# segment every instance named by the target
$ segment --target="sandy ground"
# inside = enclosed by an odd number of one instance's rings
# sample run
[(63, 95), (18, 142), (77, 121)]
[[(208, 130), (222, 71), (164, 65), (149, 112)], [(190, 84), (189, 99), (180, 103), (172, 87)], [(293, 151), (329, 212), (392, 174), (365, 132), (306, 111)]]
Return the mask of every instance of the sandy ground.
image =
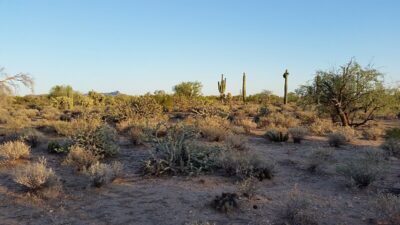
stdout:
[(121, 154), (115, 159), (124, 163), (124, 177), (100, 189), (89, 187), (87, 178), (74, 172), (70, 167), (61, 165), (64, 156), (47, 154), (45, 144), (32, 150), (32, 159), (42, 156), (48, 157), (48, 163), (63, 180), (63, 194), (56, 199), (43, 201), (30, 196), (19, 186), (13, 182), (11, 173), (19, 165), (27, 162), (22, 161), (0, 168), (0, 224), (10, 225), (25, 224), (63, 224), (124, 225), (128, 224), (151, 225), (181, 225), (197, 221), (210, 221), (219, 225), (228, 224), (272, 224), (282, 208), (288, 192), (296, 186), (315, 202), (314, 211), (320, 215), (319, 224), (336, 225), (344, 225), (369, 224), (368, 219), (374, 216), (368, 203), (378, 190), (388, 187), (400, 187), (400, 160), (388, 160), (389, 169), (383, 178), (367, 189), (361, 190), (347, 188), (344, 178), (335, 174), (336, 165), (346, 159), (353, 157), (366, 149), (378, 149), (379, 142), (361, 140), (339, 149), (332, 148), (333, 158), (320, 173), (312, 174), (304, 169), (304, 159), (315, 148), (330, 148), (324, 138), (311, 137), (301, 144), (286, 143), (282, 144), (269, 143), (259, 136), (252, 136), (249, 141), (250, 151), (258, 152), (261, 157), (273, 158), (276, 162), (277, 173), (273, 180), (265, 180), (259, 183), (257, 194), (252, 200), (240, 199), (240, 209), (228, 214), (219, 213), (210, 207), (210, 203), (215, 196), (225, 192), (237, 191), (237, 185), (233, 179), (216, 175), (205, 175), (193, 177), (142, 178), (139, 173), (140, 162), (148, 153), (148, 148), (132, 146), (121, 140)]

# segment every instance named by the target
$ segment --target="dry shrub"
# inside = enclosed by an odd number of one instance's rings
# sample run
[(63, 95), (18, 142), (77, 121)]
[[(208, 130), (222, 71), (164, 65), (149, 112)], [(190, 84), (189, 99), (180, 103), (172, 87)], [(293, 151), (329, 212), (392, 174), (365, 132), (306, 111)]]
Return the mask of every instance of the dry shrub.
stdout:
[(250, 199), (254, 197), (259, 187), (258, 184), (258, 179), (257, 179), (253, 177), (249, 177), (239, 182), (238, 186), (238, 190), (241, 195), (245, 197)]
[(313, 111), (305, 111), (299, 110), (295, 112), (296, 116), (301, 122), (301, 124), (305, 126), (309, 126), (315, 123), (318, 119), (318, 115)]
[(185, 225), (216, 225), (216, 223), (206, 222), (198, 221), (193, 222)]
[(400, 197), (395, 195), (389, 194), (379, 194), (372, 202), (372, 206), (376, 215), (376, 224), (389, 225), (395, 225), (400, 224)]
[(362, 137), (367, 140), (372, 140), (376, 141), (380, 137), (383, 135), (383, 131), (382, 128), (378, 127), (367, 127), (362, 130)]
[(7, 142), (1, 145), (0, 146), (0, 159), (3, 160), (16, 160), (21, 158), (25, 158), (29, 157), (30, 153), (30, 149), (28, 145), (21, 141), (16, 141), (12, 142)]
[(234, 123), (237, 125), (243, 127), (243, 128), (245, 132), (245, 133), (250, 134), (253, 129), (257, 128), (257, 124), (251, 120), (249, 119), (240, 119)]
[(22, 167), (17, 168), (14, 174), (14, 181), (19, 184), (23, 185), (25, 187), (30, 191), (34, 193), (38, 193), (40, 191), (48, 191), (44, 189), (52, 189), (59, 190), (60, 184), (59, 180), (55, 173), (52, 169), (47, 167), (47, 163), (45, 159), (41, 158), (38, 162), (32, 163)]
[(315, 210), (312, 209), (313, 202), (308, 198), (307, 194), (299, 192), (296, 185), (293, 190), (288, 194), (288, 199), (284, 208), (280, 213), (280, 217), (283, 222), (282, 224), (301, 225), (318, 225), (317, 219), (319, 218)]
[(226, 146), (230, 149), (236, 149), (234, 150), (244, 151), (248, 150), (248, 139), (246, 136), (242, 135), (236, 135), (232, 134), (227, 137), (225, 141)]
[(39, 114), (43, 119), (53, 121), (58, 120), (61, 114), (61, 112), (57, 109), (53, 107), (44, 107), (39, 113)]
[(266, 117), (260, 117), (259, 122), (258, 120), (258, 125), (260, 128), (269, 127), (278, 128), (282, 128), (297, 127), (300, 123), (300, 121), (293, 116), (293, 115), (289, 113), (273, 112)]
[(320, 136), (324, 136), (328, 134), (333, 132), (335, 128), (330, 120), (319, 119), (315, 119), (317, 120), (309, 126), (309, 129), (312, 134)]
[(287, 142), (289, 137), (289, 135), (285, 129), (269, 129), (264, 135), (265, 138), (272, 142)]
[(78, 131), (78, 133), (89, 132), (94, 130), (101, 126), (102, 123), (100, 118), (96, 116), (84, 116), (76, 119), (72, 119), (70, 122), (60, 121), (56, 121), (50, 124), (54, 127), (54, 128), (58, 134), (66, 136), (74, 136)]
[(240, 197), (235, 193), (222, 193), (222, 195), (220, 196), (216, 196), (213, 201), (212, 203), (212, 207), (219, 211), (224, 213), (228, 213), (231, 212), (239, 207), (238, 197)]
[(302, 127), (297, 127), (295, 128), (290, 128), (289, 127), (288, 132), (291, 136), (295, 144), (296, 143), (301, 143), (302, 141), (308, 133), (308, 130), (306, 128)]
[(129, 137), (132, 143), (132, 144), (137, 145), (141, 145), (145, 143), (147, 139), (147, 137), (143, 128), (139, 127), (131, 127), (129, 131)]
[(321, 171), (324, 164), (332, 158), (332, 153), (330, 150), (326, 149), (318, 149), (313, 151), (312, 151), (310, 155), (307, 157), (306, 162), (306, 169), (312, 173)]
[(346, 136), (342, 133), (338, 132), (336, 132), (328, 134), (328, 142), (330, 146), (338, 148), (342, 146), (343, 145), (347, 144), (347, 140)]
[(219, 117), (208, 117), (202, 120), (201, 119), (197, 121), (197, 126), (199, 130), (201, 135), (209, 141), (215, 141), (217, 142), (224, 141), (229, 134), (229, 129), (230, 125), (228, 121)]
[(350, 159), (342, 165), (337, 166), (337, 172), (342, 175), (349, 180), (349, 184), (356, 187), (360, 188), (364, 188), (368, 186), (378, 179), (378, 178), (384, 170), (383, 159), (382, 155), (378, 152), (372, 150), (364, 153), (363, 157)]
[(275, 173), (275, 164), (272, 160), (268, 160), (264, 159), (258, 155), (253, 153), (246, 152), (230, 151), (223, 151), (219, 158), (219, 163), (220, 167), (224, 170), (227, 175), (232, 176), (240, 180), (242, 180), (250, 177), (254, 177), (260, 180), (267, 179), (272, 179)]
[(100, 158), (91, 151), (87, 150), (82, 147), (78, 145), (74, 145), (70, 147), (69, 152), (67, 156), (64, 161), (65, 164), (72, 166), (78, 170), (79, 171), (86, 171), (89, 167), (98, 162), (99, 159)]
[(87, 171), (88, 176), (89, 176), (93, 186), (98, 187), (100, 187), (106, 184), (113, 182), (117, 177), (121, 176), (121, 171), (122, 173), (123, 166), (121, 163), (117, 162), (113, 162), (112, 164), (108, 164), (97, 162), (92, 165), (91, 165)]
[(386, 151), (387, 155), (396, 157), (400, 157), (400, 139), (390, 138), (388, 139), (386, 139), (384, 143), (383, 143), (381, 147)]

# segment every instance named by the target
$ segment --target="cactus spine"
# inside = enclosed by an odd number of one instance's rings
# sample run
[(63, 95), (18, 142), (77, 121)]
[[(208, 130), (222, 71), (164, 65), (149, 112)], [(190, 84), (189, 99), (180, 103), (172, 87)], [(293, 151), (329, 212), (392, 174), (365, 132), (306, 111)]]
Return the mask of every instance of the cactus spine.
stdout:
[(284, 80), (285, 78), (284, 91), (284, 104), (287, 104), (288, 92), (288, 76), (289, 74), (287, 68), (284, 74), (283, 75)]
[(243, 102), (246, 103), (246, 75), (247, 74), (243, 73), (243, 77), (242, 90), (242, 94)]
[(218, 92), (219, 90), (221, 100), (224, 100), (225, 99), (226, 83), (226, 77), (225, 79), (223, 73), (221, 76), (221, 80), (222, 81), (218, 82)]

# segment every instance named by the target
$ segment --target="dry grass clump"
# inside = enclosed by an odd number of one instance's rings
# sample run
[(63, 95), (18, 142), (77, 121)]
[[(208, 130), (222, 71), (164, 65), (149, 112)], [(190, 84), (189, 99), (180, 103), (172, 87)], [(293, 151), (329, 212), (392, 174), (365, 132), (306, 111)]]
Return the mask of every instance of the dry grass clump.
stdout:
[(288, 129), (288, 133), (290, 134), (292, 138), (294, 143), (301, 143), (302, 141), (308, 133), (308, 130), (306, 128), (302, 127), (297, 127), (295, 128), (290, 128)]
[(376, 215), (376, 224), (389, 225), (396, 225), (400, 224), (400, 196), (398, 196), (390, 194), (379, 194), (372, 202), (372, 206)]
[(264, 136), (265, 138), (272, 142), (287, 142), (289, 138), (289, 135), (287, 131), (282, 129), (271, 129), (267, 131)]
[(60, 121), (55, 121), (50, 124), (54, 127), (58, 135), (59, 134), (65, 136), (74, 136), (77, 132), (82, 133), (86, 133), (95, 130), (99, 127), (100, 127), (102, 123), (100, 117), (92, 115), (82, 115), (84, 116), (74, 119), (73, 118), (70, 122)]
[(229, 121), (226, 120), (219, 117), (208, 117), (202, 120), (201, 119), (197, 121), (197, 126), (200, 132), (201, 136), (212, 142), (219, 142), (224, 141), (229, 134), (229, 125), (230, 127)]
[(248, 144), (248, 139), (246, 136), (242, 135), (236, 135), (232, 134), (228, 136), (225, 141), (226, 146), (230, 149), (233, 149), (241, 151), (245, 151), (249, 149)]
[(231, 212), (239, 207), (238, 198), (239, 196), (235, 193), (222, 193), (222, 195), (220, 196), (216, 196), (213, 201), (212, 203), (212, 207), (217, 210), (224, 213), (228, 213)]
[(129, 137), (132, 143), (132, 144), (137, 145), (141, 145), (145, 143), (147, 138), (145, 132), (142, 127), (138, 127), (136, 126), (129, 129)]
[(166, 174), (171, 175), (175, 175), (179, 174), (186, 175), (196, 174), (212, 170), (215, 166), (215, 161), (219, 152), (219, 148), (210, 147), (202, 145), (196, 144), (192, 141), (197, 134), (194, 128), (182, 126), (179, 124), (168, 127), (166, 135), (162, 137), (158, 137), (156, 133), (155, 138), (154, 150), (151, 152), (151, 156), (143, 163), (143, 173), (151, 175), (158, 176)]
[(294, 117), (291, 113), (274, 112), (270, 112), (266, 117), (260, 117), (257, 122), (258, 122), (258, 127), (262, 128), (269, 127), (282, 128), (297, 127), (300, 123), (300, 121)]
[(305, 193), (301, 193), (297, 188), (296, 185), (293, 190), (288, 194), (288, 199), (283, 209), (280, 214), (280, 218), (282, 221), (282, 223), (278, 223), (276, 224), (305, 225), (318, 225), (317, 218), (318, 220), (318, 216), (315, 210), (312, 209), (313, 202), (309, 199)]
[(7, 142), (1, 145), (0, 146), (0, 160), (16, 160), (21, 158), (25, 158), (29, 157), (30, 153), (30, 149), (28, 145), (21, 141), (15, 141), (13, 142)]
[(338, 148), (346, 144), (347, 144), (347, 140), (346, 136), (342, 133), (338, 132), (336, 132), (328, 134), (328, 142), (330, 146)]
[(86, 173), (88, 174), (92, 183), (94, 187), (100, 187), (106, 184), (113, 182), (116, 178), (120, 176), (123, 168), (122, 164), (118, 162), (113, 162), (112, 164), (108, 164), (97, 162), (90, 166)]
[(243, 128), (246, 134), (250, 134), (253, 129), (257, 128), (257, 124), (251, 120), (249, 119), (240, 119), (236, 121), (235, 120), (235, 124), (238, 126), (244, 127)]
[(350, 159), (342, 165), (337, 166), (337, 172), (341, 175), (348, 179), (350, 185), (355, 186), (359, 188), (364, 188), (368, 186), (378, 179), (381, 173), (384, 171), (383, 158), (379, 153), (371, 150), (364, 153), (363, 157)]
[(74, 145), (69, 148), (69, 152), (64, 161), (65, 164), (72, 166), (78, 170), (79, 171), (85, 171), (94, 164), (98, 162), (99, 158), (100, 157), (96, 155), (91, 151), (87, 150), (84, 148), (78, 145)]
[(47, 167), (47, 163), (45, 159), (41, 158), (38, 162), (28, 164), (28, 165), (21, 167), (15, 170), (14, 177), (14, 181), (17, 183), (22, 185), (27, 188), (30, 192), (37, 193), (45, 189), (54, 189), (59, 190), (59, 184), (60, 186), (59, 180), (55, 173), (52, 169)]
[(312, 173), (321, 171), (324, 164), (332, 158), (332, 153), (330, 150), (326, 149), (319, 149), (312, 151), (310, 155), (307, 157), (305, 165), (306, 165), (306, 169)]
[(318, 115), (314, 112), (316, 111), (307, 111), (299, 110), (295, 112), (296, 116), (301, 122), (301, 124), (305, 126), (309, 126), (313, 124), (318, 120)]
[(266, 160), (255, 154), (247, 152), (229, 151), (225, 151), (221, 153), (219, 160), (219, 166), (224, 170), (227, 175), (232, 176), (240, 180), (242, 180), (250, 177), (254, 177), (260, 180), (267, 179), (272, 179), (275, 173), (275, 163), (270, 160)]

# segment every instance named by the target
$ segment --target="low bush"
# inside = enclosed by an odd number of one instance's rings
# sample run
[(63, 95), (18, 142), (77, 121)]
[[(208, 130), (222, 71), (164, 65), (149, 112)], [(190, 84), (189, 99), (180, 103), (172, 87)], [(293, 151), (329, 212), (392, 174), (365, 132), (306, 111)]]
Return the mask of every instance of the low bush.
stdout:
[(372, 202), (372, 206), (376, 215), (376, 224), (382, 224), (393, 225), (400, 224), (400, 196), (398, 196), (390, 194), (379, 194)]
[(94, 164), (98, 162), (99, 158), (100, 157), (96, 155), (91, 151), (87, 150), (82, 147), (78, 145), (72, 145), (69, 150), (69, 152), (67, 156), (64, 161), (65, 164), (72, 166), (78, 170), (79, 171), (85, 171)]
[(332, 155), (331, 151), (324, 149), (319, 149), (315, 150), (307, 157), (306, 162), (306, 169), (312, 173), (320, 171), (324, 164), (331, 159)]
[(288, 129), (288, 133), (290, 134), (292, 138), (294, 143), (301, 143), (304, 139), (307, 134), (308, 134), (308, 130), (306, 128), (300, 127), (296, 127), (298, 128), (290, 128)]
[(386, 139), (384, 143), (383, 143), (381, 147), (386, 151), (387, 155), (396, 157), (400, 157), (400, 139), (390, 138), (388, 139)]
[(144, 161), (143, 169), (143, 173), (158, 176), (165, 174), (174, 175), (180, 174), (187, 175), (196, 174), (209, 171), (214, 168), (216, 158), (219, 152), (218, 148), (209, 147), (193, 143), (193, 139), (197, 134), (193, 128), (183, 126), (179, 124), (168, 127), (166, 135), (159, 138), (157, 134), (154, 136), (155, 142), (154, 146), (155, 150), (152, 151), (150, 157)]
[(346, 136), (342, 133), (338, 132), (336, 132), (328, 134), (328, 142), (330, 146), (338, 148), (346, 144), (347, 144)]
[(240, 135), (235, 135), (231, 134), (233, 135), (229, 135), (225, 141), (226, 146), (230, 149), (236, 149), (234, 150), (244, 151), (248, 150), (248, 139), (246, 136)]
[(93, 164), (92, 164), (87, 171), (88, 176), (89, 176), (93, 186), (98, 187), (100, 187), (106, 184), (113, 182), (116, 178), (120, 176), (123, 168), (122, 164), (118, 162), (115, 162), (111, 164), (108, 164), (97, 162)]
[(374, 154), (371, 152), (367, 152), (363, 157), (352, 159), (337, 167), (337, 172), (342, 175), (348, 179), (351, 185), (354, 185), (359, 188), (364, 188), (368, 186), (375, 181), (378, 177), (383, 171), (383, 165), (382, 161), (383, 159), (376, 154)]
[(93, 130), (85, 132), (81, 132), (73, 136), (72, 139), (73, 143), (82, 147), (96, 155), (102, 158), (107, 157), (113, 156), (117, 154), (119, 150), (118, 141), (118, 137), (117, 133), (115, 129), (107, 125), (103, 125)]
[(400, 128), (393, 128), (385, 130), (385, 139), (395, 139), (400, 140)]
[(47, 149), (49, 153), (52, 153), (59, 154), (68, 152), (69, 148), (71, 145), (71, 141), (69, 140), (64, 140), (60, 141), (50, 141), (48, 144)]
[(283, 209), (280, 214), (280, 218), (284, 222), (281, 224), (300, 225), (318, 225), (317, 221), (318, 217), (317, 213), (311, 209), (313, 202), (309, 199), (308, 199), (306, 194), (302, 193), (295, 187), (288, 195), (288, 199)]
[(137, 145), (141, 145), (145, 143), (147, 138), (145, 132), (142, 127), (135, 126), (129, 129), (129, 137), (132, 143), (132, 144)]
[(285, 131), (281, 130), (271, 129), (272, 130), (268, 130), (265, 134), (264, 137), (269, 140), (273, 142), (287, 142), (289, 137), (289, 134)]
[(16, 160), (21, 158), (25, 158), (29, 157), (30, 153), (30, 149), (28, 145), (21, 141), (15, 141), (13, 142), (7, 142), (1, 145), (0, 146), (0, 160)]
[(238, 195), (235, 193), (222, 193), (222, 195), (220, 196), (216, 196), (213, 201), (212, 203), (212, 207), (217, 210), (221, 212), (228, 213), (238, 208), (239, 206), (238, 199)]
[(328, 134), (333, 132), (335, 127), (333, 125), (331, 121), (327, 120), (320, 119), (316, 119), (315, 122), (308, 126), (308, 128), (312, 134), (320, 136), (324, 136)]
[(362, 130), (362, 137), (367, 140), (378, 140), (378, 138), (382, 136), (383, 132), (381, 128), (377, 127), (369, 127)]
[(237, 179), (242, 180), (250, 177), (254, 177), (260, 180), (267, 179), (272, 179), (275, 173), (275, 164), (270, 160), (265, 160), (258, 155), (246, 152), (230, 151), (225, 151), (221, 153), (219, 160), (219, 166), (224, 170), (227, 175), (236, 177)]
[(237, 185), (239, 186), (238, 190), (241, 195), (245, 197), (250, 199), (254, 197), (258, 189), (258, 179), (253, 177), (249, 177), (249, 178), (243, 180)]
[(55, 173), (52, 169), (47, 167), (46, 159), (42, 158), (38, 161), (40, 162), (31, 163), (25, 166), (17, 168), (14, 174), (14, 181), (19, 184), (23, 185), (25, 187), (30, 191), (34, 193), (39, 193), (37, 192), (42, 191), (45, 189), (54, 189), (54, 188), (58, 189), (60, 184), (59, 180)]

